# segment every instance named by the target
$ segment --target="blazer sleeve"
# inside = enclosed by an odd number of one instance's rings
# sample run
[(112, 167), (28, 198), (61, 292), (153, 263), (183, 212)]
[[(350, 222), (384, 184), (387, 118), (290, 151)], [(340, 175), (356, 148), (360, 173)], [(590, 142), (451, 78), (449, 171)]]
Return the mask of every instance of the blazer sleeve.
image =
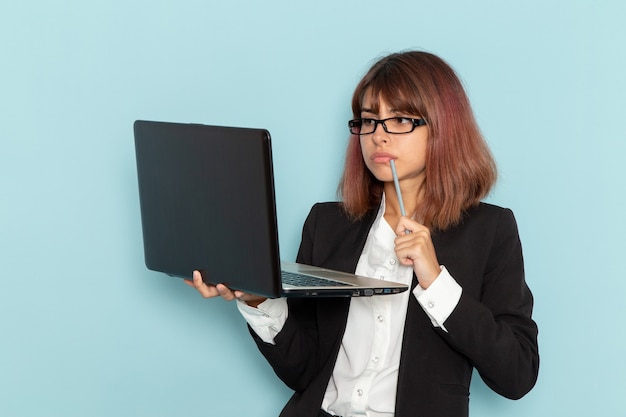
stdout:
[[(492, 233), (479, 237), (483, 242), (477, 246), (488, 248), (485, 252), (484, 270), (481, 285), (473, 289), (462, 269), (453, 273), (464, 288), (462, 295), (457, 306), (445, 322), (446, 332), (440, 329), (436, 329), (452, 348), (468, 358), (488, 386), (498, 393), (508, 398), (517, 399), (525, 395), (534, 385), (538, 376), (539, 360), (537, 337), (537, 326), (532, 319), (533, 297), (525, 281), (522, 250), (515, 219), (512, 212), (507, 209), (500, 209)], [(481, 258), (481, 254), (476, 254), (476, 258)]]

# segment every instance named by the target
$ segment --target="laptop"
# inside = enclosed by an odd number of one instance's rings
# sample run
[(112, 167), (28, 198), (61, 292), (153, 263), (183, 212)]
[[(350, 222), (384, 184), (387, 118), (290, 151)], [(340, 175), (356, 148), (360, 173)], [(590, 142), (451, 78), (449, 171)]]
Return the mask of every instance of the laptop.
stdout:
[(280, 261), (270, 133), (263, 129), (228, 127), (137, 120), (134, 124), (134, 133), (145, 263), (148, 269), (183, 278), (190, 279), (194, 270), (199, 270), (205, 282), (210, 284), (223, 283), (231, 288), (269, 297), (347, 297), (395, 294), (408, 290), (407, 285), (307, 265)]

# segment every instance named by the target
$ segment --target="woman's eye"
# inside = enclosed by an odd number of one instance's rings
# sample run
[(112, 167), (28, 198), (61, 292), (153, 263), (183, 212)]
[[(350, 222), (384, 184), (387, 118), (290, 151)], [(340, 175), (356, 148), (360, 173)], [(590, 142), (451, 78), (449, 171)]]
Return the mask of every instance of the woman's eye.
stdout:
[(394, 119), (394, 122), (399, 125), (403, 125), (410, 124), (412, 123), (410, 118), (398, 117)]
[(374, 120), (372, 119), (368, 119), (364, 118), (363, 120), (362, 118), (362, 126), (370, 126), (374, 124)]

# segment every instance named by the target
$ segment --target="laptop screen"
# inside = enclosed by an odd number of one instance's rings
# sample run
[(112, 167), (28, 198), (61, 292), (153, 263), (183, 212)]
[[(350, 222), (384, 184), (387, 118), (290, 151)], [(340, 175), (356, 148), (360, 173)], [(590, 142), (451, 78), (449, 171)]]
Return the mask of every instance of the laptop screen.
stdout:
[(191, 278), (193, 270), (200, 270), (205, 281), (213, 284), (222, 282), (234, 289), (243, 289), (260, 294), (275, 296), (280, 295), (280, 267), (270, 137), (266, 130), (146, 121), (136, 121), (134, 127), (139, 189), (146, 266), (150, 269), (180, 277)]

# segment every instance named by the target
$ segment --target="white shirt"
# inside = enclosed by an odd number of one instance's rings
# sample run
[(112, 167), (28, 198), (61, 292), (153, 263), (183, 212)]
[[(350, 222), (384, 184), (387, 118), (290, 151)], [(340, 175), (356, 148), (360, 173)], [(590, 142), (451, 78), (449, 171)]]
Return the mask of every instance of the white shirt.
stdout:
[[(414, 295), (435, 326), (446, 328), (442, 325), (458, 303), (462, 290), (443, 266), (440, 274), (426, 291), (418, 285), (413, 291), (390, 295), (352, 298), (346, 328), (335, 366), (322, 403), (322, 408), (331, 414), (343, 416), (393, 417), (403, 333), (409, 297)], [(395, 232), (384, 218), (385, 203), (384, 196), (381, 206), (369, 233), (355, 272), (360, 275), (389, 280), (411, 285), (413, 274), (413, 267), (401, 265), (395, 254), (394, 247)], [(274, 337), (280, 332), (288, 315), (286, 299), (268, 299), (254, 309), (241, 302), (237, 303), (242, 315), (261, 339), (267, 343), (274, 343)]]

